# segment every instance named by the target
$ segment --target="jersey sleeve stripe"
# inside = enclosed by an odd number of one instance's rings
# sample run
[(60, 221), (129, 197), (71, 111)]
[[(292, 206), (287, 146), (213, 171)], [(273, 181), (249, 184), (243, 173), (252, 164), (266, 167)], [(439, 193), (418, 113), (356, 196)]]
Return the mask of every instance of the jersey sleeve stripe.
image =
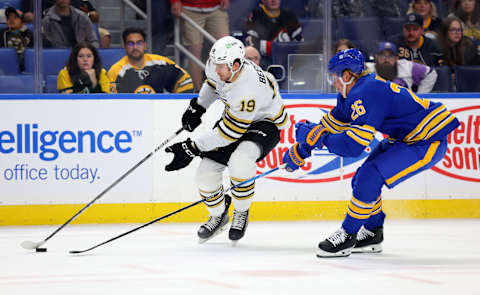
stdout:
[(217, 128), (219, 132), (220, 135), (224, 138), (229, 141), (234, 142), (238, 139), (236, 138), (234, 138), (225, 133), (220, 127), (219, 125)]
[(404, 137), (403, 141), (407, 142), (412, 141), (412, 138), (416, 137), (431, 120), (436, 116), (443, 111), (447, 110), (446, 109), (444, 105), (442, 105), (434, 110), (421, 121), (411, 132)]
[[(422, 132), (417, 135), (408, 141), (410, 142), (414, 141), (413, 142), (426, 139), (428, 135), (428, 133), (437, 127), (448, 118), (451, 114), (449, 111), (445, 110), (446, 111), (441, 112), (431, 119), (429, 123), (422, 128)], [(453, 115), (451, 119), (453, 120)], [(430, 136), (434, 134), (433, 132)], [(434, 132), (436, 133), (438, 130)]]
[(368, 146), (371, 141), (372, 140), (365, 139), (359, 136), (351, 130), (348, 130), (346, 133), (347, 135), (358, 143), (363, 146)]
[(454, 117), (453, 114), (450, 113), (447, 117), (434, 128), (431, 129), (425, 138), (427, 140), (429, 139), (439, 131), (441, 130), (452, 121), (455, 119), (455, 115)]

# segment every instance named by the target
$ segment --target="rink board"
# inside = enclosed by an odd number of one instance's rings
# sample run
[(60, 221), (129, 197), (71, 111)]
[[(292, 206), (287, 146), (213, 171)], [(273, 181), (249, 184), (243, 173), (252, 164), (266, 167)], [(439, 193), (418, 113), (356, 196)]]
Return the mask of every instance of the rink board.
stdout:
[[(61, 224), (102, 192), (153, 150), (180, 127), (180, 119), (192, 95), (147, 95), (143, 96), (123, 95), (0, 95), (0, 225), (45, 224)], [(463, 123), (449, 138), (449, 149), (444, 159), (432, 169), (404, 182), (392, 190), (383, 189), (385, 211), (393, 218), (480, 218), (480, 94), (431, 94), (424, 97), (443, 102)], [(368, 150), (358, 158), (342, 159), (323, 150), (315, 152), (303, 169), (293, 174), (279, 171), (256, 182), (256, 193), (251, 216), (252, 220), (325, 220), (342, 219), (351, 193), (350, 182), (355, 171), (369, 154)], [(74, 222), (81, 223), (101, 223), (144, 222), (174, 211), (199, 199), (195, 184), (196, 169), (199, 160), (195, 159), (190, 166), (180, 171), (168, 173), (164, 171), (164, 166), (172, 158), (162, 148), (104, 195)], [(291, 124), (306, 119), (316, 121), (335, 105), (335, 95), (309, 95), (291, 94), (284, 97)], [(282, 132), (282, 141), (257, 167), (257, 174), (262, 173), (278, 166), (282, 155), (294, 141), (294, 128), (290, 128)], [(172, 143), (209, 131), (224, 109), (217, 101), (205, 115), (203, 124), (192, 134), (183, 132)], [(164, 221), (185, 222), (199, 222), (208, 214), (201, 204)], [(224, 173), (224, 187), (228, 186), (228, 173)], [(378, 133), (374, 145), (383, 138)]]

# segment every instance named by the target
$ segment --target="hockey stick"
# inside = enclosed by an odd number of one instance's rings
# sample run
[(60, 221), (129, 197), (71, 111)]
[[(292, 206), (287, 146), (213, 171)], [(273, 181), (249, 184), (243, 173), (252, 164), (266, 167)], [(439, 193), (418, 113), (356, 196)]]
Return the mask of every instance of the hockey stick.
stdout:
[(103, 191), (67, 221), (41, 242), (25, 241), (22, 242), (21, 245), (23, 248), (30, 250), (36, 249), (42, 245), (46, 242), (82, 213), (96, 201), (100, 198), (121, 181), (128, 175), (142, 164), (148, 159), (155, 153), (163, 147), (178, 135), (184, 130), (183, 126), (182, 128), (178, 129), (175, 133), (165, 140), (151, 152), (125, 173)]
[[(176, 214), (180, 212), (195, 206), (208, 200), (209, 199), (202, 199), (197, 201), (179, 209), (165, 215), (157, 218), (147, 223), (112, 238), (89, 248), (84, 250), (72, 250), (68, 252), (71, 254), (80, 254), (94, 249), (103, 245), (111, 242), (122, 237), (145, 227)], [(272, 169), (268, 171), (246, 180), (228, 188), (224, 193), (226, 193), (235, 188), (242, 185), (253, 181), (259, 178), (261, 178), (274, 172), (285, 167), (285, 164), (283, 164), (278, 167)]]

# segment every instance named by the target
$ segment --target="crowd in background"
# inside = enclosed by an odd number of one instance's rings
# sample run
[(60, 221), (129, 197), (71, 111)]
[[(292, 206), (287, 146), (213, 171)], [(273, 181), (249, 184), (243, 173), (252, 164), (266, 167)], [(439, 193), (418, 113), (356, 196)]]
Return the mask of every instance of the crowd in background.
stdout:
[[(387, 79), (416, 92), (431, 92), (436, 82), (438, 67), (447, 66), (455, 83), (455, 66), (465, 65), (480, 66), (480, 2), (476, 0), (391, 0), (332, 0), (332, 18), (337, 22), (344, 18), (364, 18), (373, 17), (401, 19), (393, 29), (399, 34), (386, 35), (384, 40), (371, 40), (367, 30), (363, 39), (347, 40), (337, 26), (332, 26), (334, 46), (332, 54), (341, 49), (357, 47), (363, 51), (369, 60), (368, 69)], [(195, 92), (199, 90), (204, 79), (201, 67), (190, 61), (183, 69), (180, 65), (188, 62), (174, 60), (161, 55), (146, 53), (146, 37), (143, 29), (137, 28), (128, 28), (123, 33), (121, 41), (126, 55), (109, 69), (104, 69), (97, 48), (110, 48), (111, 40), (110, 32), (100, 26), (100, 15), (89, 0), (42, 0), (42, 43), (44, 48), (73, 48), (64, 68), (58, 74), (58, 91), (64, 93), (126, 92), (134, 93)], [(259, 64), (266, 69), (274, 63), (274, 48), (276, 43), (315, 43), (300, 53), (320, 53), (322, 39), (308, 40), (299, 20), (323, 18), (324, 1), (316, 0), (284, 1), (278, 0), (260, 0), (247, 15), (242, 15), (243, 25), (241, 32), (234, 32), (247, 45), (257, 50)], [(183, 12), (216, 38), (232, 34), (229, 24), (229, 17), (237, 11), (228, 10), (232, 2), (244, 0), (163, 0), (154, 2), (151, 7), (160, 11), (153, 11), (153, 45), (171, 43), (171, 21)], [(33, 0), (23, 0), (20, 8), (8, 7), (4, 9), (6, 26), (0, 31), (0, 47), (14, 47), (17, 53), (20, 71), (24, 71), (24, 50), (34, 46), (34, 35), (27, 25), (34, 21)], [(182, 42), (195, 57), (205, 62), (208, 46), (204, 46), (203, 36), (188, 23), (181, 23)], [(162, 54), (164, 48), (160, 45), (152, 51)], [(138, 0), (134, 2), (144, 8), (145, 1)]]

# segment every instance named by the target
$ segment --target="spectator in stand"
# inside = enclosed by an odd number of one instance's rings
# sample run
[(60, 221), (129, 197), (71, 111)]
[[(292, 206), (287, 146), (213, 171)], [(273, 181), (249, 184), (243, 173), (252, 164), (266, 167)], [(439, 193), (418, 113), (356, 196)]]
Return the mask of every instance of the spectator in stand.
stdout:
[(110, 81), (105, 70), (102, 65), (101, 59), (96, 48), (90, 44), (83, 42), (79, 42), (72, 50), (66, 66), (59, 72), (57, 80), (57, 87), (60, 93), (110, 93)]
[[(90, 18), (93, 23), (98, 22), (98, 14), (93, 6), (89, 0), (71, 0), (70, 5), (85, 12)], [(25, 23), (33, 23), (34, 15), (33, 10), (34, 12), (34, 0), (23, 0), (21, 8), (25, 15)], [(42, 9), (42, 13), (45, 14), (47, 9), (56, 4), (56, 0), (41, 0)]]
[[(171, 11), (174, 16), (179, 17), (182, 12), (217, 39), (229, 35), (229, 22), (227, 10), (231, 0), (170, 0), (171, 6)], [(195, 57), (202, 60), (203, 39), (203, 35), (189, 24), (184, 22), (182, 27), (183, 43)], [(194, 62), (190, 60), (189, 65), (189, 72), (191, 73), (196, 92), (199, 90), (203, 83), (203, 69)]]
[(19, 10), (12, 7), (5, 8), (6, 24), (8, 26), (0, 31), (0, 47), (16, 48), (15, 49), (19, 58), (20, 71), (24, 71), (25, 68), (24, 63), (24, 53), (25, 49), (29, 47), (33, 47), (33, 32), (26, 27), (23, 22), (23, 13)]
[(410, 89), (414, 92), (419, 93), (429, 93), (433, 88), (437, 79), (437, 74), (435, 70), (428, 66), (417, 63), (404, 59), (398, 59), (398, 52), (395, 45), (390, 42), (381, 42), (379, 45), (378, 51), (375, 56), (375, 63), (367, 63), (366, 65), (371, 72), (376, 72), (382, 79), (389, 80), (403, 87)]
[(429, 38), (425, 38), (423, 35), (424, 31), (423, 26), (423, 17), (416, 13), (411, 13), (406, 16), (402, 34), (393, 37), (390, 41), (395, 44), (398, 49), (400, 59), (405, 59), (430, 66), (439, 66), (442, 62), (442, 53), (440, 48), (436, 41)]
[(42, 21), (42, 30), (44, 41), (44, 46), (62, 48), (74, 47), (77, 43), (83, 41), (91, 44), (98, 49), (99, 45), (98, 39), (94, 31), (93, 26), (88, 16), (80, 10), (70, 5), (70, 0), (56, 0), (55, 5), (46, 10), (46, 14)]
[[(245, 49), (245, 58), (251, 61), (257, 65), (258, 66), (260, 66), (261, 60), (261, 56), (259, 52), (255, 47), (251, 46), (246, 46)], [(277, 80), (274, 75), (270, 72), (264, 70), (264, 72), (269, 79), (275, 86), (276, 84), (276, 89), (279, 89), (277, 82)]]
[(145, 40), (146, 35), (142, 28), (127, 28), (122, 34), (126, 56), (111, 67), (108, 73), (113, 85), (113, 92), (124, 93), (182, 93), (193, 92), (193, 84), (190, 75), (182, 68), (169, 59), (163, 56), (151, 54), (145, 54), (146, 44)]
[(354, 43), (351, 40), (343, 38), (338, 40), (334, 43), (333, 50), (333, 55), (334, 55), (339, 52), (348, 49), (355, 48), (355, 47)]
[(247, 36), (245, 41), (246, 45), (253, 46), (259, 50), (262, 56), (262, 67), (265, 68), (272, 64), (272, 54), (271, 50), (273, 42), (302, 42), (303, 38), (302, 29), (295, 14), (291, 10), (280, 8), (280, 0), (262, 0), (260, 5), (250, 14), (246, 26)]
[(441, 20), (438, 16), (437, 9), (436, 5), (430, 0), (415, 0), (410, 3), (407, 13), (408, 14), (415, 12), (423, 17), (423, 22), (424, 36), (432, 39), (436, 39), (438, 35), (439, 27), (440, 29)]
[(453, 5), (454, 11), (447, 16), (455, 16), (461, 19), (462, 23), (463, 35), (472, 39), (473, 40), (480, 40), (480, 6), (477, 0), (455, 0)]
[(462, 31), (461, 20), (453, 15), (443, 20), (440, 30), (439, 40), (444, 52), (444, 64), (450, 66), (452, 70), (452, 79), (455, 83), (455, 79), (454, 66), (459, 65), (480, 65), (480, 56), (478, 51), (473, 44), (470, 38), (463, 36)]

